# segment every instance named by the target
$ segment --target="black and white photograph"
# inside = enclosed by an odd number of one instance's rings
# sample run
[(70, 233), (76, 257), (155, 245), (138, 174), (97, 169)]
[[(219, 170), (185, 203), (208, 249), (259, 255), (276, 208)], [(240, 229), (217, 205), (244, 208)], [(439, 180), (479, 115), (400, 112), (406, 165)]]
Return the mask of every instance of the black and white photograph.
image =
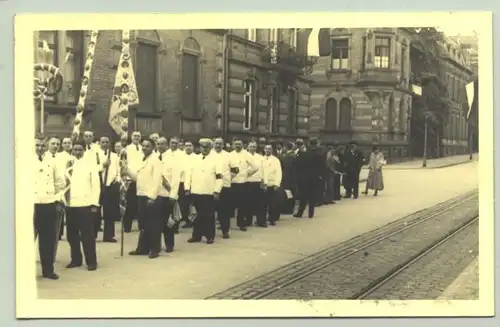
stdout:
[[(370, 20), (309, 18), (303, 22), (279, 13), (281, 25), (267, 28), (257, 13), (245, 22), (263, 25), (256, 28), (211, 21), (204, 30), (196, 21), (192, 28), (146, 24), (102, 25), (102, 18), (88, 19), (78, 30), (70, 15), (60, 18), (61, 24), (35, 25), (42, 20), (18, 16), (18, 23), (25, 27), (22, 40), (32, 39), (23, 46), (22, 73), (16, 69), (16, 84), (25, 83), (16, 92), (16, 123), (16, 163), (27, 169), (16, 171), (17, 287), (32, 287), (31, 309), (37, 311), (36, 301), (53, 300), (69, 303), (86, 300), (123, 300), (161, 300), (204, 300), (220, 310), (228, 303), (224, 316), (283, 316), (288, 301), (268, 302), (283, 308), (265, 313), (239, 302), (213, 302), (209, 300), (294, 300), (288, 316), (311, 315), (306, 308), (317, 300), (357, 300), (346, 303), (414, 303), (421, 299), (433, 313), (406, 308), (402, 315), (460, 315), (444, 307), (462, 299), (461, 309), (473, 306), (493, 311), (493, 176), (492, 159), (493, 141), (491, 76), (481, 76), (493, 64), (479, 44), (491, 45), (491, 15), (477, 14), (465, 24), (461, 15), (437, 14), (433, 23), (419, 15), (397, 24), (374, 13)], [(392, 315), (388, 305), (383, 313), (353, 307), (346, 313), (323, 304), (312, 315), (363, 315)], [(115, 303), (112, 312), (98, 314), (127, 317), (138, 311)], [(183, 310), (178, 316), (189, 317), (189, 304)], [(480, 294), (479, 261), (481, 257), (481, 299)], [(204, 316), (193, 307), (193, 317)], [(480, 100), (482, 129), (479, 133)], [(73, 314), (60, 312), (63, 318)]]

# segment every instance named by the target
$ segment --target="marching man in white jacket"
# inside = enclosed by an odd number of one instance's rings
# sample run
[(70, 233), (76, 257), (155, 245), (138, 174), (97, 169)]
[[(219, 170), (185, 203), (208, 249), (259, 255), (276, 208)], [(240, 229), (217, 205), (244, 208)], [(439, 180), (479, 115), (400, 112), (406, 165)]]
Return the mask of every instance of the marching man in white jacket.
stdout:
[(97, 270), (96, 241), (94, 231), (95, 226), (92, 217), (96, 214), (99, 207), (100, 188), (100, 184), (97, 165), (89, 164), (88, 160), (84, 158), (85, 146), (84, 142), (76, 141), (73, 146), (72, 153), (74, 158), (68, 163), (68, 177), (69, 189), (66, 195), (67, 202), (66, 215), (66, 219), (67, 239), (71, 249), (71, 260), (67, 268), (81, 267), (83, 260), (81, 250), (82, 245), (88, 271)]
[(42, 268), (42, 274), (44, 278), (56, 280), (60, 277), (54, 271), (55, 252), (58, 235), (59, 224), (58, 219), (57, 204), (61, 199), (61, 194), (57, 194), (64, 189), (65, 181), (59, 171), (55, 161), (50, 157), (46, 157), (46, 145), (44, 137), (37, 137), (35, 140), (35, 150), (36, 156), (33, 161), (34, 173), (34, 219), (35, 237), (38, 235), (40, 261)]
[[(158, 148), (158, 157), (163, 166), (162, 179), (158, 195), (160, 210), (160, 215), (163, 220), (163, 234), (167, 253), (173, 252), (175, 243), (175, 231), (176, 223), (173, 216), (175, 206), (178, 205), (178, 193), (181, 173), (180, 164), (171, 156), (163, 156), (162, 148)], [(159, 140), (167, 142), (164, 138), (160, 138)], [(160, 146), (164, 143), (160, 142), (158, 143)]]
[(151, 140), (147, 139), (142, 141), (142, 149), (144, 156), (141, 164), (138, 168), (136, 172), (127, 168), (127, 172), (137, 185), (138, 213), (140, 232), (136, 250), (129, 252), (130, 255), (149, 255), (149, 258), (153, 259), (158, 257), (161, 250), (161, 236), (164, 224), (164, 220), (160, 213), (160, 202), (158, 195), (162, 184), (163, 166), (158, 156), (153, 154), (155, 146)]
[(188, 177), (185, 181), (186, 192), (190, 194), (197, 213), (191, 238), (187, 241), (190, 243), (201, 242), (203, 236), (206, 238), (207, 244), (211, 244), (214, 242), (216, 230), (215, 221), (215, 213), (216, 201), (218, 201), (223, 184), (223, 173), (220, 165), (214, 156), (209, 155), (214, 141), (208, 139), (202, 139), (199, 141), (201, 149), (201, 154), (193, 158), (193, 165), (190, 167), (191, 171), (186, 177)]
[(263, 172), (264, 184), (266, 185), (265, 200), (265, 213), (267, 210), (269, 223), (274, 226), (280, 215), (281, 200), (283, 197), (283, 192), (280, 187), (282, 179), (282, 170), (280, 160), (272, 154), (273, 150), (272, 146), (268, 144), (264, 147)]

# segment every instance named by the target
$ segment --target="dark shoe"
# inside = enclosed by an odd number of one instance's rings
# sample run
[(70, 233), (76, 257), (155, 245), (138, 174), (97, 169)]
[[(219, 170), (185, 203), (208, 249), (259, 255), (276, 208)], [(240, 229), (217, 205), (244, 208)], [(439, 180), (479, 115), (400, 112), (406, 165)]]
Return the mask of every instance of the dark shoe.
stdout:
[(368, 192), (366, 191), (361, 193), (364, 195), (368, 195)]
[(172, 246), (167, 246), (165, 252), (170, 253), (174, 251), (174, 247)]
[(88, 265), (87, 268), (88, 271), (93, 271), (97, 270), (97, 264), (92, 264), (94, 265)]
[(224, 234), (223, 232), (223, 237), (221, 238), (225, 239), (229, 239), (230, 238), (229, 233), (225, 232)]
[(199, 239), (191, 238), (186, 241), (189, 243), (196, 243), (201, 242), (201, 239)]
[(103, 239), (103, 242), (108, 243), (117, 243), (117, 240), (113, 238), (109, 239)]
[(130, 251), (129, 254), (130, 255), (147, 255), (147, 253), (143, 253), (137, 250), (132, 250), (134, 251)]
[(266, 224), (257, 224), (257, 226), (262, 228), (266, 228), (269, 226)]
[(209, 244), (213, 244), (214, 243), (214, 239), (207, 239), (206, 243)]
[(82, 265), (82, 263), (74, 263), (70, 262), (66, 267), (67, 268), (72, 268), (81, 267)]
[(245, 231), (246, 232), (247, 231), (247, 227), (245, 227), (241, 226), (240, 228), (239, 226), (240, 231)]
[(159, 253), (150, 253), (148, 257), (151, 259), (157, 258), (159, 257)]
[[(272, 226), (275, 226), (276, 224), (276, 222), (275, 221), (271, 221), (268, 223)], [(267, 227), (267, 226), (266, 225), (266, 227)]]
[(124, 233), (131, 233), (131, 229), (124, 229)]
[(293, 217), (298, 218), (302, 218), (302, 214), (297, 213), (293, 215)]
[(51, 273), (47, 274), (43, 274), (43, 278), (54, 280), (58, 280), (59, 278), (59, 276), (55, 273)]

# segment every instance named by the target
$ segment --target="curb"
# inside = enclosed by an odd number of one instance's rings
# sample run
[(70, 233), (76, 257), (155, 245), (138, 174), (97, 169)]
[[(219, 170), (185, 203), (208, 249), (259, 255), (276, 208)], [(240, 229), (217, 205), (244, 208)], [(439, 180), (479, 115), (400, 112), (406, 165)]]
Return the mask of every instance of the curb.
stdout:
[[(425, 167), (418, 166), (420, 167), (397, 167), (398, 164), (394, 164), (394, 167), (389, 168), (385, 166), (384, 170), (407, 170), (428, 169), (438, 169), (450, 167), (468, 163), (476, 161), (479, 161), (476, 159), (471, 159), (473, 160), (468, 160), (464, 161), (451, 163), (439, 166), (429, 167), (430, 166), (423, 168)], [(366, 169), (368, 168), (364, 168), (362, 169)]]

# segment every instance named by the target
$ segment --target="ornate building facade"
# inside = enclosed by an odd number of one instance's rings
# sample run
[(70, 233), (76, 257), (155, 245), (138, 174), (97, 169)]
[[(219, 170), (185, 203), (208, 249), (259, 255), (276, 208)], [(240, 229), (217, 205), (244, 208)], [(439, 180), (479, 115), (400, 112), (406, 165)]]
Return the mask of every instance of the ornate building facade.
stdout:
[(329, 55), (319, 57), (311, 73), (313, 79), (311, 101), (310, 132), (320, 136), (324, 143), (335, 142), (344, 143), (355, 139), (361, 147), (367, 149), (376, 142), (391, 160), (409, 155), (409, 119), (411, 112), (410, 57), (411, 35), (406, 29), (392, 28), (348, 28), (331, 28), (330, 33), (331, 51)]
[[(160, 132), (167, 136), (179, 135), (188, 139), (203, 136), (222, 135), (226, 137), (238, 136), (248, 138), (253, 136), (288, 137), (306, 136), (308, 129), (309, 93), (308, 80), (303, 75), (306, 60), (307, 34), (295, 29), (251, 29), (247, 30), (149, 30), (131, 31), (131, 50), (140, 105), (130, 108), (129, 130), (139, 130), (145, 134)], [(53, 64), (61, 68), (64, 80), (63, 92), (45, 102), (45, 132), (69, 136), (78, 98), (89, 31), (41, 31), (35, 34), (35, 61)], [(114, 134), (108, 123), (109, 109), (117, 66), (121, 50), (121, 31), (106, 30), (99, 32), (84, 118), (84, 127), (95, 130), (97, 134)]]

